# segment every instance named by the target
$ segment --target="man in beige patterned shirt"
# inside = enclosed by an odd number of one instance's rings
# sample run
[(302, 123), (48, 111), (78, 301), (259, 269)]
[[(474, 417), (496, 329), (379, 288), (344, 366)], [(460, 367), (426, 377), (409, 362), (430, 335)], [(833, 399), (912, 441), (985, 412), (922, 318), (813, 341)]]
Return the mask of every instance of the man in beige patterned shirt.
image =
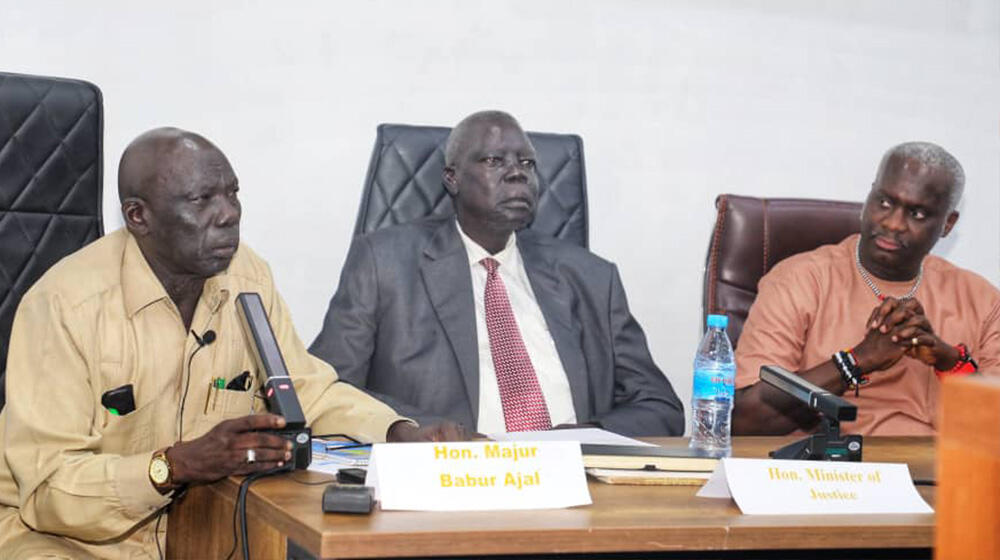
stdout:
[[(262, 382), (239, 325), (233, 299), (241, 292), (259, 292), (313, 433), (342, 433), (366, 442), (464, 438), (455, 426), (418, 427), (377, 400), (339, 380), (330, 366), (308, 354), (295, 332), (286, 305), (275, 289), (268, 265), (239, 240), (240, 209), (237, 178), (223, 153), (202, 136), (175, 129), (156, 129), (140, 136), (124, 151), (119, 171), (119, 191), (126, 228), (112, 233), (57, 263), (24, 296), (14, 321), (7, 370), (7, 404), (0, 417), (0, 549), (2, 558), (54, 557), (154, 558), (161, 553), (166, 527), (165, 508), (178, 488), (281, 466), (291, 455), (284, 439), (258, 430), (283, 426), (283, 418), (265, 413), (260, 400), (253, 399)], [(134, 400), (134, 410), (113, 411), (101, 401), (107, 391), (128, 386)], [(243, 372), (252, 372), (250, 390), (214, 390), (217, 378), (228, 382)]]

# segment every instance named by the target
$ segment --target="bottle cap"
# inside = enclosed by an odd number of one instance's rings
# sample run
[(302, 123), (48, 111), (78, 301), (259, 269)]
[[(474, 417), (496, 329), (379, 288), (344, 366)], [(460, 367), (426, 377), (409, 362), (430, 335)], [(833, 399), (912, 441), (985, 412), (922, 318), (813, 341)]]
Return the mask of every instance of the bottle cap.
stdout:
[(710, 328), (718, 328), (725, 329), (728, 324), (728, 317), (725, 315), (713, 314), (707, 315), (707, 326)]

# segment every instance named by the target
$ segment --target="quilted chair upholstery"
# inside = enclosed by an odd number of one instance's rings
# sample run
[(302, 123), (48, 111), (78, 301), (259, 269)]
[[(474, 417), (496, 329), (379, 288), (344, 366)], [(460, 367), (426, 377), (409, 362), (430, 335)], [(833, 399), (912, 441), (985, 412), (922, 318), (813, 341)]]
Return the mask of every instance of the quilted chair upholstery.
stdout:
[[(444, 147), (451, 128), (392, 124), (380, 124), (377, 129), (376, 140), (365, 184), (354, 233), (360, 235), (386, 227), (427, 217), (453, 215), (454, 211), (451, 200), (443, 186)], [(585, 174), (582, 139), (576, 135), (528, 132), (528, 136), (537, 151), (537, 169), (540, 185), (540, 197), (535, 219), (529, 227), (584, 247), (588, 247), (588, 223)]]
[(705, 324), (704, 315), (720, 313), (729, 316), (728, 334), (735, 348), (751, 306), (756, 298), (758, 281), (776, 264), (787, 257), (840, 241), (849, 235), (860, 231), (861, 203), (853, 202), (784, 198), (758, 198), (724, 194), (716, 198), (717, 218), (707, 254), (703, 294), (703, 329)]
[[(22, 295), (49, 267), (63, 257), (102, 235), (101, 201), (103, 172), (102, 149), (103, 122), (101, 91), (92, 84), (76, 80), (0, 73), (0, 381), (6, 366), (8, 342), (14, 314)], [(0, 409), (4, 402), (4, 383), (0, 382)]]

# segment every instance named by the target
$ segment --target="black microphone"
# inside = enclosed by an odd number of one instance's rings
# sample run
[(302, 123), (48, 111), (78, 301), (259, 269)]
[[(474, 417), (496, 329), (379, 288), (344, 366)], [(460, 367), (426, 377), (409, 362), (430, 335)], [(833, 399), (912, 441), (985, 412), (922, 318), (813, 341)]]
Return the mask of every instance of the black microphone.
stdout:
[(208, 330), (200, 337), (192, 328), (191, 332), (199, 346), (202, 347), (210, 344), (215, 341), (216, 337), (216, 333), (212, 330)]
[(259, 368), (265, 375), (267, 379), (262, 388), (264, 391), (270, 412), (285, 417), (286, 427), (281, 430), (267, 430), (279, 435), (292, 442), (293, 461), (285, 464), (287, 469), (306, 469), (311, 461), (311, 429), (306, 426), (306, 421), (276, 338), (259, 294), (252, 291), (238, 294), (236, 301), (238, 314), (249, 349)]

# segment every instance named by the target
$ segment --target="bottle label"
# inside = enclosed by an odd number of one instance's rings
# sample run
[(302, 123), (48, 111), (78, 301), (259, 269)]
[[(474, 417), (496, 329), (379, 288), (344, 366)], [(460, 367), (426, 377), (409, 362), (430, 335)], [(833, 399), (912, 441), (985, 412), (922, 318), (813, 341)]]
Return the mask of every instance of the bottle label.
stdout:
[(728, 399), (732, 399), (734, 395), (734, 371), (699, 369), (694, 372), (693, 399), (716, 399), (721, 398)]

